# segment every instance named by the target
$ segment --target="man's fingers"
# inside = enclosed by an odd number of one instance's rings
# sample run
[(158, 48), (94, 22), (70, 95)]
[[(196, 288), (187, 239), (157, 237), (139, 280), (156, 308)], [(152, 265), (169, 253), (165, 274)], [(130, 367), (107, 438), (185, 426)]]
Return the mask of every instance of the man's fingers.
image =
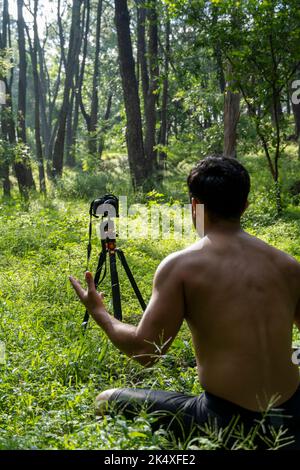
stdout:
[(85, 278), (88, 286), (88, 291), (91, 292), (95, 291), (95, 286), (93, 277), (91, 272), (87, 271), (85, 274)]
[(78, 296), (81, 300), (84, 298), (86, 291), (85, 291), (77, 280), (71, 276), (69, 276), (69, 279), (72, 285)]

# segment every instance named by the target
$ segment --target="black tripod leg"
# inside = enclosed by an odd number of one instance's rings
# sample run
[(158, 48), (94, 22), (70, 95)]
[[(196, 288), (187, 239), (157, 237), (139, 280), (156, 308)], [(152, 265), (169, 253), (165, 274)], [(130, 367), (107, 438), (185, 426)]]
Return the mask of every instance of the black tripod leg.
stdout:
[(106, 258), (106, 250), (102, 250), (100, 254), (98, 263), (94, 279), (94, 283), (96, 288), (97, 289), (101, 273), (102, 272), (102, 268), (105, 262)]
[(110, 265), (111, 284), (112, 290), (113, 306), (114, 314), (115, 318), (116, 318), (121, 321), (122, 319), (122, 311), (120, 293), (120, 288), (117, 269), (115, 252), (109, 253)]
[[(102, 250), (100, 254), (96, 271), (94, 279), (94, 283), (96, 288), (97, 289), (103, 265), (104, 265), (106, 257), (106, 250)], [(88, 322), (89, 318), (89, 314), (87, 310), (86, 310), (83, 321), (82, 326), (86, 329)]]
[(139, 289), (125, 257), (124, 253), (121, 249), (117, 249), (117, 252), (120, 260), (123, 266), (129, 280), (134, 291), (143, 311), (145, 311), (146, 307), (146, 304)]

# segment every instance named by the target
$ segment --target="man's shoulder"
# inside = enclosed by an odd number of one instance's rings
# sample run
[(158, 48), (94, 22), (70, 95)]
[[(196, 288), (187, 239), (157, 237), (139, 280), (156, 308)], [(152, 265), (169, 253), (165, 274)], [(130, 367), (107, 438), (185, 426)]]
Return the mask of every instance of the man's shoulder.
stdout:
[(252, 237), (256, 244), (258, 250), (262, 250), (274, 263), (278, 264), (278, 266), (282, 268), (286, 268), (292, 270), (300, 276), (300, 263), (293, 256), (286, 252), (272, 245), (261, 239), (256, 237)]
[(161, 261), (156, 271), (155, 278), (155, 282), (161, 284), (164, 280), (168, 279), (168, 282), (175, 282), (176, 284), (180, 283), (182, 279), (180, 274), (182, 271), (183, 249), (170, 254)]
[[(180, 250), (174, 252), (170, 254), (160, 263), (159, 268), (160, 270), (176, 272), (174, 271), (180, 271), (190, 264), (191, 259), (195, 259), (195, 254), (201, 250), (202, 246), (201, 240), (189, 246)], [(198, 259), (199, 262), (199, 258)]]

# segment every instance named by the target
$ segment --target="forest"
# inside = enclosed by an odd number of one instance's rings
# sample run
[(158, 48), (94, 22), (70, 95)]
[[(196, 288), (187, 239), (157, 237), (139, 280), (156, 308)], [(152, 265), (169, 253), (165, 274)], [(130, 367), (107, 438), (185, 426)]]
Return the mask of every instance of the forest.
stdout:
[[(255, 450), (253, 433), (245, 436), (233, 428), (220, 433), (210, 430), (203, 436), (177, 442), (172, 434), (162, 429), (152, 433), (151, 424), (155, 418), (145, 411), (132, 421), (119, 414), (94, 418), (94, 398), (100, 391), (114, 387), (148, 387), (197, 394), (201, 392), (188, 328), (184, 325), (166, 355), (150, 369), (143, 368), (119, 352), (92, 320), (84, 334), (81, 326), (84, 310), (76, 299), (67, 277), (73, 273), (84, 283), (90, 202), (108, 193), (127, 197), (128, 204), (136, 208), (128, 218), (128, 224), (138, 228), (139, 236), (118, 239), (146, 302), (150, 299), (154, 272), (163, 258), (195, 241), (197, 235), (191, 230), (183, 237), (170, 236), (154, 240), (144, 232), (146, 222), (138, 207), (182, 207), (190, 202), (186, 181), (190, 169), (200, 160), (209, 155), (239, 159), (251, 176), (250, 206), (241, 219), (245, 230), (300, 260), (300, 0), (0, 0), (0, 449), (136, 449), (205, 450), (228, 449), (228, 433), (235, 436), (234, 449)], [(119, 272), (124, 319), (136, 325), (142, 312), (121, 266)], [(95, 270), (99, 245), (95, 219), (93, 223), (90, 269)], [(284, 447), (285, 435), (279, 433), (267, 445), (274, 450)], [(107, 275), (101, 288), (106, 293), (108, 310), (113, 311), (109, 279)], [(294, 329), (294, 345), (300, 342), (300, 335)]]

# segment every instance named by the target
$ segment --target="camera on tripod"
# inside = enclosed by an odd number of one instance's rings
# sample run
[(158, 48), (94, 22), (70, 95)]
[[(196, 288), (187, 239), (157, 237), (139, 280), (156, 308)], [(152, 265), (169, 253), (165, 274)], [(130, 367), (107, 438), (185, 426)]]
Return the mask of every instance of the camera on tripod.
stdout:
[[(91, 241), (92, 239), (92, 217), (103, 218), (100, 225), (101, 243), (101, 251), (99, 255), (97, 268), (95, 274), (94, 281), (96, 289), (106, 277), (107, 269), (107, 255), (109, 258), (109, 262), (111, 282), (112, 295), (114, 315), (117, 319), (122, 320), (122, 312), (120, 287), (117, 269), (117, 262), (116, 254), (117, 254), (143, 311), (146, 309), (146, 305), (125, 257), (123, 251), (116, 246), (116, 239), (117, 235), (115, 231), (114, 223), (112, 219), (119, 216), (119, 201), (117, 197), (112, 194), (107, 194), (102, 197), (96, 199), (91, 202), (89, 213), (90, 218), (89, 229), (89, 240), (87, 248), (87, 271), (91, 255), (92, 247)], [(89, 315), (86, 310), (82, 326), (86, 329), (88, 323)], [(104, 274), (101, 276), (103, 266), (104, 267)]]
[[(119, 201), (117, 197), (112, 194), (107, 194), (102, 197), (94, 200), (93, 200), (90, 207), (90, 215), (95, 217), (97, 218), (101, 216), (102, 214), (102, 217), (106, 217), (110, 216), (119, 217)], [(106, 206), (110, 206), (110, 207), (114, 213), (112, 216), (109, 212), (110, 212), (109, 207), (107, 210)]]
[(88, 253), (88, 260), (90, 255), (91, 245), (91, 229), (92, 217), (98, 218), (102, 217), (102, 221), (100, 225), (100, 236), (102, 243), (106, 241), (115, 241), (116, 237), (115, 226), (113, 220), (114, 218), (119, 217), (119, 200), (115, 195), (111, 194), (107, 194), (102, 197), (96, 199), (91, 202), (89, 214), (90, 214), (89, 240)]

